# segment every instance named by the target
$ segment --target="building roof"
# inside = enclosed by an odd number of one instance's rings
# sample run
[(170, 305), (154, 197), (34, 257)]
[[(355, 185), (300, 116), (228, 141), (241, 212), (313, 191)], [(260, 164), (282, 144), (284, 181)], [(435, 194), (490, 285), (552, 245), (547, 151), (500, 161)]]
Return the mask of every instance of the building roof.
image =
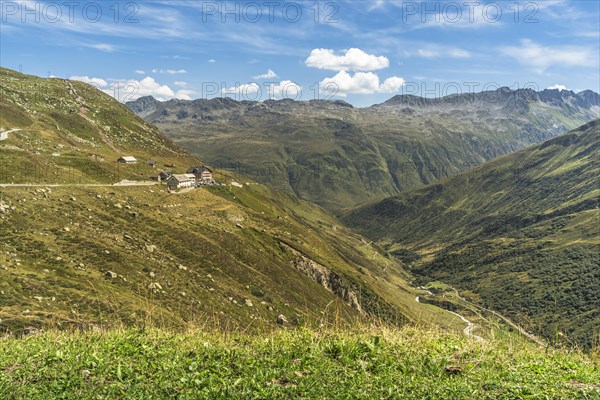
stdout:
[(137, 159), (131, 156), (123, 156), (119, 158), (119, 160), (123, 160), (127, 162), (136, 162), (137, 160)]
[(191, 178), (189, 174), (173, 174), (167, 179), (170, 180), (175, 179), (179, 182), (183, 182), (192, 180), (195, 178), (192, 174)]
[(149, 165), (155, 165), (156, 163), (156, 161), (154, 160), (148, 160), (147, 163)]
[(187, 173), (195, 173), (207, 171), (212, 173), (212, 170), (205, 166), (195, 166), (188, 168)]

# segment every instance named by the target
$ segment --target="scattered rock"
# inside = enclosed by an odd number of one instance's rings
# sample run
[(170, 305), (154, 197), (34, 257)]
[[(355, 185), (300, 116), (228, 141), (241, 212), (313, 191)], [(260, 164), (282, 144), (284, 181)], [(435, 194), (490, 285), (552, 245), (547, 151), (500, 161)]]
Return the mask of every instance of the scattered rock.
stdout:
[(458, 374), (462, 373), (463, 369), (459, 366), (454, 366), (450, 365), (445, 368), (445, 372), (448, 374)]
[(147, 252), (152, 253), (156, 250), (156, 246), (154, 245), (146, 245), (145, 248)]
[(110, 271), (108, 271), (105, 273), (105, 277), (111, 279), (116, 279), (118, 275), (114, 272)]
[(282, 314), (279, 314), (277, 318), (277, 323), (281, 325), (284, 325), (288, 323), (289, 322), (286, 317)]
[(181, 264), (179, 264), (178, 267), (179, 270), (187, 271), (187, 267), (186, 267)]
[(118, 209), (122, 209), (122, 208), (121, 204), (117, 203), (113, 205), (115, 206), (114, 207)]
[(149, 277), (154, 278), (156, 275), (154, 272), (149, 272)]
[(130, 215), (134, 217), (138, 217), (139, 215), (139, 213), (137, 212), (131, 212)]
[(245, 305), (249, 307), (253, 307), (253, 304), (251, 300), (247, 299), (245, 299)]
[(88, 370), (84, 370), (83, 369), (82, 374), (84, 380), (88, 380), (91, 374), (92, 373)]
[(66, 232), (70, 232), (70, 228), (69, 227), (65, 227), (62, 229)]
[[(24, 328), (23, 333), (23, 335), (33, 335), (39, 333), (40, 331), (38, 328), (31, 326)], [(29, 312), (29, 310), (25, 310), (28, 312)]]

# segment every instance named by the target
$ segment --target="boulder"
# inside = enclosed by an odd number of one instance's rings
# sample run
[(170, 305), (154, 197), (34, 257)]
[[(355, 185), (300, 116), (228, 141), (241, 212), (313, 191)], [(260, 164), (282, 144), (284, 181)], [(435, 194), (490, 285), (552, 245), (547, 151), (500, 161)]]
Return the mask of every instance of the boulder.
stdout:
[(111, 279), (115, 279), (118, 277), (118, 273), (117, 275), (116, 273), (111, 271), (107, 271), (105, 274), (105, 277)]
[(277, 323), (281, 325), (284, 325), (288, 323), (289, 322), (286, 317), (282, 314), (279, 314), (277, 318)]

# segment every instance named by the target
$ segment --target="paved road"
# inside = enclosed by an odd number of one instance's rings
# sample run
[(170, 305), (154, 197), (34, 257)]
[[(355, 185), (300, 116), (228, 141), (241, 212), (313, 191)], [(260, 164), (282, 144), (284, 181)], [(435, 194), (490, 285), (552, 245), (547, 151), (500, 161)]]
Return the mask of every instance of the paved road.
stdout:
[(0, 141), (2, 141), (8, 139), (8, 134), (14, 132), (22, 130), (20, 129), (11, 129), (13, 130), (3, 131), (5, 132), (0, 132)]
[(111, 184), (0, 184), (0, 187), (6, 188), (11, 187), (119, 187), (142, 186), (151, 186), (158, 185), (158, 182), (152, 181), (122, 181), (117, 183)]

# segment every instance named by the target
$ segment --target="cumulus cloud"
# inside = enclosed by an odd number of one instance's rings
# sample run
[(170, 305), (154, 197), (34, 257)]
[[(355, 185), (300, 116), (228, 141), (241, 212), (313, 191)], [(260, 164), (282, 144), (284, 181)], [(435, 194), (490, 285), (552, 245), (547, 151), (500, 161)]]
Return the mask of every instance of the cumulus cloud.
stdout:
[(324, 79), (319, 85), (322, 91), (338, 96), (345, 97), (349, 94), (393, 93), (398, 91), (405, 83), (405, 79), (398, 77), (393, 77), (387, 78), (382, 84), (378, 75), (372, 72), (356, 72), (353, 76), (345, 71), (341, 71), (333, 77)]
[(246, 84), (243, 84), (232, 87), (222, 89), (222, 94), (234, 94), (238, 95), (243, 96), (250, 94), (256, 94), (262, 88), (256, 83), (250, 83)]
[(539, 73), (543, 73), (548, 68), (554, 66), (593, 66), (597, 64), (597, 55), (592, 48), (571, 46), (566, 46), (546, 47), (528, 39), (523, 39), (520, 46), (505, 46), (500, 48), (501, 53), (516, 60), (521, 64), (532, 68)]
[(257, 80), (262, 79), (270, 79), (278, 77), (278, 76), (273, 70), (269, 69), (268, 69), (267, 73), (259, 75), (253, 77), (253, 79)]
[(171, 69), (164, 70), (162, 69), (152, 69), (152, 73), (157, 74), (168, 74), (172, 75), (179, 74), (187, 74), (187, 71), (184, 69), (177, 70)]
[(73, 80), (74, 80), (86, 83), (100, 88), (108, 86), (108, 84), (106, 80), (99, 78), (91, 78), (87, 76), (73, 76), (68, 79)]
[(147, 77), (141, 80), (115, 80), (108, 89), (102, 90), (106, 93), (114, 97), (119, 101), (123, 102), (132, 101), (144, 96), (152, 96), (161, 101), (169, 100), (176, 97), (176, 93), (167, 85), (162, 85), (157, 82), (151, 77)]
[(389, 67), (389, 61), (386, 57), (371, 55), (358, 48), (350, 48), (343, 54), (337, 56), (333, 50), (320, 48), (321, 49), (313, 49), (304, 63), (309, 67), (337, 71), (346, 71), (350, 70), (357, 71), (370, 71), (382, 69)]
[(210, 59), (209, 58), (208, 63), (216, 63), (216, 60), (214, 59)]
[(144, 75), (147, 73), (143, 70), (135, 70), (134, 72), (139, 75)]
[(269, 94), (271, 97), (276, 99), (283, 98), (299, 99), (303, 87), (289, 80), (285, 80), (275, 84), (270, 85)]
[(182, 87), (187, 87), (187, 82), (181, 81), (175, 81), (174, 84), (175, 86)]
[(546, 88), (552, 90), (556, 90), (556, 89), (560, 91), (567, 90), (568, 90), (566, 86), (558, 84), (556, 84)]
[(175, 98), (182, 100), (192, 100), (191, 94), (192, 95), (196, 93), (196, 92), (192, 90), (183, 89), (183, 90), (176, 91)]

